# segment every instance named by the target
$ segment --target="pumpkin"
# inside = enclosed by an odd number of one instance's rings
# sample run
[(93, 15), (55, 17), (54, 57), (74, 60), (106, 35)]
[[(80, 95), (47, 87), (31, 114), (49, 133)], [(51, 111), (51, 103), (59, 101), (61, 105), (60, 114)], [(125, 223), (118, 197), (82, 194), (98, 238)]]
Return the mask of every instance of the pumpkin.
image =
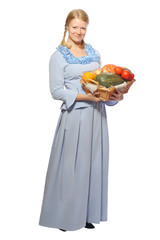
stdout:
[(108, 64), (104, 66), (101, 68), (102, 73), (103, 72), (115, 73), (115, 71), (116, 65), (112, 64)]

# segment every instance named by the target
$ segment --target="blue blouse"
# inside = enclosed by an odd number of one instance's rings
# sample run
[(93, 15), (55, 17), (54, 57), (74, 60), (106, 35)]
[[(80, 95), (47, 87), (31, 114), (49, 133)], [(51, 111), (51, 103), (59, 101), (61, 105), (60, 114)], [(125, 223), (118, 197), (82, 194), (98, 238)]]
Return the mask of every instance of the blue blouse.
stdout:
[[(61, 106), (61, 110), (68, 110), (80, 108), (93, 106), (95, 103), (91, 101), (75, 101), (78, 94), (86, 94), (80, 81), (82, 78), (83, 73), (88, 71), (91, 72), (96, 69), (100, 68), (100, 55), (90, 44), (86, 44), (85, 49), (87, 56), (78, 57), (78, 58), (73, 55), (68, 48), (61, 45), (57, 49), (51, 56), (49, 64), (49, 73), (50, 89), (52, 97), (55, 99), (63, 101)], [(118, 101), (107, 101), (105, 102), (101, 101), (109, 106), (115, 105)]]

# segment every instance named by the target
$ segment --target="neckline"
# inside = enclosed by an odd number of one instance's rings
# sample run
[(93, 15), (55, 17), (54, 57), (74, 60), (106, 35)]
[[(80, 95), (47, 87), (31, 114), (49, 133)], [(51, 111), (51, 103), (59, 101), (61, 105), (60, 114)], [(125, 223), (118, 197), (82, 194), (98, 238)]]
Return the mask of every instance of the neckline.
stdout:
[(85, 44), (85, 50), (87, 55), (86, 56), (76, 57), (72, 54), (68, 48), (62, 45), (60, 45), (57, 49), (63, 56), (67, 63), (72, 64), (87, 64), (93, 62), (97, 62), (99, 61), (99, 57), (97, 53), (93, 47), (89, 44)]
[(81, 57), (76, 57), (68, 48), (68, 50), (70, 53), (74, 58), (79, 58), (77, 59), (81, 58), (86, 57), (88, 56), (87, 47), (86, 49), (87, 44), (85, 44), (84, 50), (85, 48), (86, 55), (80, 56)]

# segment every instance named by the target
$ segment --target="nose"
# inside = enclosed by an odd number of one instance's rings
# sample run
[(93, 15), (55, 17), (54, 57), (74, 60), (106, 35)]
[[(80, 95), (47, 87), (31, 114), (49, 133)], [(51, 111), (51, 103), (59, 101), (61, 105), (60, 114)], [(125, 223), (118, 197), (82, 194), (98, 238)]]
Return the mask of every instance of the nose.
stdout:
[(78, 28), (77, 30), (77, 34), (81, 34), (81, 28)]

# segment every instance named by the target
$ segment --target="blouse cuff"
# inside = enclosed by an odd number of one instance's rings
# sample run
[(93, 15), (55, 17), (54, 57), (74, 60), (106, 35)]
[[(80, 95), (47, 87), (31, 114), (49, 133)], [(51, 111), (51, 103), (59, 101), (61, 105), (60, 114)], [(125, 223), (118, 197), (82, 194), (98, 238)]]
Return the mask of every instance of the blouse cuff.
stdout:
[(117, 104), (119, 102), (117, 101), (110, 100), (108, 101), (104, 101), (104, 103), (108, 106), (113, 106)]
[(65, 103), (67, 111), (68, 110), (71, 108), (75, 101), (78, 93), (76, 91), (68, 90), (67, 91), (67, 95)]

